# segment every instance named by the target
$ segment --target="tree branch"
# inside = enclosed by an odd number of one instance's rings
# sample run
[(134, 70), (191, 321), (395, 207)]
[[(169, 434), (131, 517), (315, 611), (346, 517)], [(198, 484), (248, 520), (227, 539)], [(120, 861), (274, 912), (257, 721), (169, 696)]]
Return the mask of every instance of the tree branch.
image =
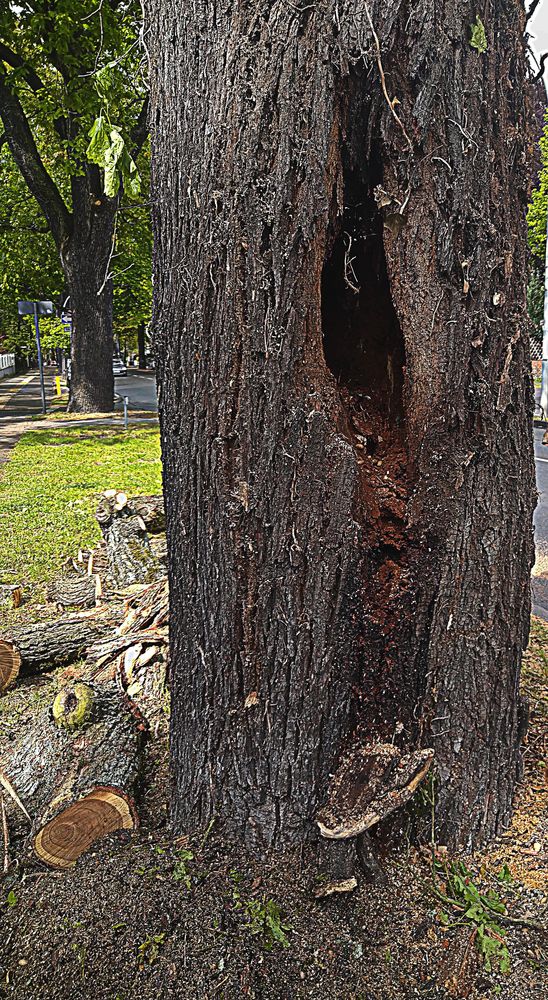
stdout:
[(541, 57), (539, 63), (539, 69), (537, 73), (533, 78), (533, 82), (537, 82), (543, 77), (544, 73), (545, 65), (548, 58), (548, 53), (544, 53)]
[(70, 234), (72, 221), (70, 213), (55, 183), (46, 169), (41, 158), (23, 108), (18, 98), (6, 84), (4, 75), (0, 70), (0, 116), (2, 120), (8, 145), (15, 161), (28, 187), (46, 218), (57, 246), (60, 247), (64, 239)]
[(45, 86), (39, 76), (33, 68), (27, 64), (23, 58), (0, 41), (0, 59), (16, 70), (23, 67), (25, 79), (29, 86), (35, 93)]
[(532, 0), (532, 2), (527, 13), (526, 24), (528, 24), (531, 19), (536, 11), (541, 1), (542, 0)]
[(147, 94), (142, 106), (137, 120), (130, 136), (130, 141), (132, 146), (131, 155), (135, 162), (144, 144), (149, 133), (148, 115), (149, 113), (149, 95)]

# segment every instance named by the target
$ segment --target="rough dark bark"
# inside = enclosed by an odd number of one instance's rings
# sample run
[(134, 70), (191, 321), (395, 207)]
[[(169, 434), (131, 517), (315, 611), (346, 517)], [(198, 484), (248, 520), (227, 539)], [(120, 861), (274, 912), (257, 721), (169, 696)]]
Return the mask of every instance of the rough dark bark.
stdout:
[(112, 608), (103, 608), (78, 615), (68, 616), (49, 622), (40, 622), (13, 630), (9, 638), (0, 638), (0, 692), (15, 681), (21, 671), (29, 673), (46, 671), (63, 664), (72, 662), (84, 653), (88, 646), (111, 633), (122, 616)]
[(518, 672), (528, 632), (533, 498), (532, 399), (525, 299), (526, 266), (525, 231), (527, 125), (523, 7), (495, 0), (482, 13), (489, 47), (483, 55), (469, 44), (476, 7), (424, 0), (414, 3), (344, 0), (304, 5), (260, 2), (224, 6), (148, 0), (154, 133), (155, 329), (170, 557), (173, 797), (175, 825), (190, 830), (218, 816), (227, 831), (253, 847), (284, 845), (312, 835), (314, 814), (325, 801), (328, 781), (352, 741), (394, 743), (405, 752), (432, 745), (436, 753), (436, 836), (445, 843), (476, 845), (508, 824), (519, 769)]
[(137, 331), (138, 353), (138, 365), (140, 369), (146, 368), (146, 349), (145, 326), (144, 322), (141, 322), (138, 326)]
[(72, 183), (73, 211), (73, 224), (70, 237), (61, 249), (61, 258), (69, 292), (72, 315), (71, 370), (69, 410), (76, 412), (110, 412), (114, 405), (114, 385), (112, 361), (114, 351), (113, 336), (113, 305), (111, 271), (116, 210), (118, 199), (109, 199), (102, 193), (99, 171), (90, 165), (82, 177), (74, 178)]
[(104, 687), (97, 691), (92, 720), (72, 732), (53, 723), (50, 708), (41, 714), (7, 760), (0, 766), (32, 819), (31, 841), (33, 849), (39, 858), (54, 867), (69, 868), (95, 840), (116, 829), (133, 829), (137, 821), (134, 795), (139, 769), (141, 736), (136, 722), (115, 690)]

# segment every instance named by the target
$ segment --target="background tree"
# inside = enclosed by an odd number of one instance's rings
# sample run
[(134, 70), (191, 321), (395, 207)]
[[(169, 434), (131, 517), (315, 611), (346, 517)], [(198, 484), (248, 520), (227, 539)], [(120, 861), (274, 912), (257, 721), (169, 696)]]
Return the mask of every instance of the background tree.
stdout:
[[(532, 394), (526, 315), (526, 147), (524, 13), (520, 5), (494, 0), (483, 24), (469, 4), (419, 2), (331, 0), (322, 4), (270, 2), (224, 6), (148, 0), (153, 137), (154, 296), (169, 545), (174, 811), (177, 826), (192, 830), (217, 816), (227, 832), (257, 849), (310, 837), (332, 773), (362, 748), (436, 749), (436, 835), (442, 843), (473, 845), (505, 828), (520, 767), (519, 670), (529, 626), (534, 471), (531, 428)], [(347, 795), (368, 796), (368, 774), (358, 769)]]
[[(146, 364), (146, 330), (150, 322), (152, 305), (151, 263), (152, 257), (152, 238), (149, 206), (145, 202), (121, 208), (118, 218), (117, 252), (114, 261), (114, 317), (116, 336), (124, 350), (138, 351), (140, 368)], [(149, 185), (149, 165), (145, 161), (143, 173), (143, 188), (148, 195)]]
[(532, 324), (532, 334), (539, 345), (542, 346), (543, 332), (547, 221), (548, 211), (548, 125), (546, 119), (539, 145), (540, 151), (540, 169), (538, 175), (538, 185), (533, 193), (527, 216), (529, 246), (531, 253), (529, 285), (528, 290), (528, 309)]
[(116, 212), (123, 192), (138, 195), (139, 183), (134, 160), (146, 137), (146, 102), (138, 42), (140, 7), (139, 2), (54, 0), (3, 6), (0, 16), (0, 115), (5, 131), (4, 137), (14, 160), (47, 221), (60, 258), (73, 316), (71, 407), (76, 410), (109, 410), (113, 407), (112, 348), (112, 272)]

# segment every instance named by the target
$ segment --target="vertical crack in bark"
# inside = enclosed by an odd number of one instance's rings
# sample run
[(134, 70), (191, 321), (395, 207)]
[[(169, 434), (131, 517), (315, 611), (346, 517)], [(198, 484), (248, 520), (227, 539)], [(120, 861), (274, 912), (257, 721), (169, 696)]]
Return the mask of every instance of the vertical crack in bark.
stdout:
[(365, 84), (356, 73), (346, 112), (348, 134), (342, 161), (343, 210), (332, 222), (321, 281), (322, 332), (325, 361), (339, 386), (344, 426), (341, 430), (354, 446), (360, 474), (355, 516), (364, 529), (363, 538), (366, 551), (359, 679), (355, 692), (358, 724), (364, 727), (363, 739), (393, 738), (395, 718), (410, 721), (416, 689), (399, 653), (405, 593), (408, 588), (408, 542), (405, 531), (408, 492), (406, 434), (404, 401), (405, 347), (402, 332), (393, 302), (385, 257), (382, 216), (375, 195), (384, 178), (379, 140), (373, 134), (370, 111), (364, 105)]

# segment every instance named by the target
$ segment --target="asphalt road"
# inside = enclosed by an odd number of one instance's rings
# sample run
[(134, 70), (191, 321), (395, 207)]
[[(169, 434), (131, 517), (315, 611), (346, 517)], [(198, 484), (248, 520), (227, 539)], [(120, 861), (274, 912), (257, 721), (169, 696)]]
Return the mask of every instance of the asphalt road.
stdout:
[[(129, 397), (129, 410), (143, 410), (157, 412), (157, 402), (155, 376), (152, 372), (133, 372), (128, 368), (128, 376), (115, 379), (115, 391), (117, 395)], [(117, 409), (121, 404), (117, 400)]]
[[(0, 426), (7, 423), (27, 420), (33, 416), (42, 413), (39, 375), (35, 371), (28, 374), (0, 381)], [(130, 412), (136, 410), (157, 411), (157, 403), (155, 379), (153, 372), (133, 372), (129, 369), (128, 376), (115, 379), (115, 393), (121, 397), (128, 396)], [(57, 373), (56, 369), (47, 369), (45, 376), (46, 402), (48, 407), (55, 394), (54, 378)], [(117, 409), (122, 406), (121, 400), (117, 400)]]

